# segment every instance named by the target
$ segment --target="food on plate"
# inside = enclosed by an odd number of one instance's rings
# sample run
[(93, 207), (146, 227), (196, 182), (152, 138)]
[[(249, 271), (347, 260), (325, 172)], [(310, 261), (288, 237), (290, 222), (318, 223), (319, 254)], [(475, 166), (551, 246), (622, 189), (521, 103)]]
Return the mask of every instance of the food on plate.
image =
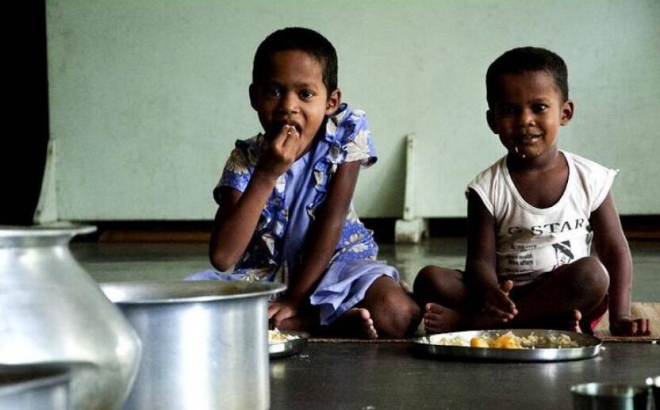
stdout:
[(268, 331), (268, 340), (269, 344), (281, 343), (300, 338), (299, 336), (291, 334), (287, 334), (282, 332), (277, 329)]
[(551, 334), (544, 336), (537, 335), (533, 332), (525, 336), (519, 336), (510, 331), (503, 334), (485, 332), (478, 336), (468, 339), (457, 335), (451, 336), (446, 336), (436, 335), (429, 338), (429, 343), (437, 345), (450, 346), (456, 346), (480, 348), (517, 349), (552, 348), (570, 348), (579, 347), (579, 344), (568, 335), (559, 333), (555, 335)]
[(523, 338), (515, 336), (510, 332), (493, 339), (492, 337), (473, 337), (470, 341), (470, 347), (488, 348), (522, 349), (522, 340)]
[(489, 346), (493, 348), (518, 349), (522, 349), (522, 338), (515, 336), (511, 333), (507, 333), (501, 336), (500, 336), (491, 342)]
[(477, 337), (470, 339), (470, 347), (486, 348), (490, 347), (487, 341), (484, 339)]

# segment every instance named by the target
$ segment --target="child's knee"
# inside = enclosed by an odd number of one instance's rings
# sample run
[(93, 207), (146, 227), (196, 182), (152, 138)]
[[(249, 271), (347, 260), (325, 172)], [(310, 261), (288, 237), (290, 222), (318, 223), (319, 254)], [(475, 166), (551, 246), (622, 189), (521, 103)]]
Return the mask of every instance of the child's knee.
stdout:
[(421, 291), (422, 292), (434, 286), (435, 283), (442, 279), (441, 275), (442, 276), (444, 272), (444, 268), (437, 266), (431, 265), (427, 265), (420, 270), (416, 276), (413, 285), (413, 292), (417, 293)]
[(418, 286), (418, 284), (429, 283), (427, 282), (431, 279), (429, 278), (435, 274), (433, 273), (436, 269), (436, 267), (434, 266), (429, 265), (422, 268), (415, 277), (414, 286)]
[(603, 297), (608, 291), (610, 281), (609, 274), (604, 266), (597, 258), (591, 257), (585, 257), (575, 262), (571, 274), (573, 275), (572, 282), (576, 284), (579, 288), (588, 290), (592, 294), (595, 296)]

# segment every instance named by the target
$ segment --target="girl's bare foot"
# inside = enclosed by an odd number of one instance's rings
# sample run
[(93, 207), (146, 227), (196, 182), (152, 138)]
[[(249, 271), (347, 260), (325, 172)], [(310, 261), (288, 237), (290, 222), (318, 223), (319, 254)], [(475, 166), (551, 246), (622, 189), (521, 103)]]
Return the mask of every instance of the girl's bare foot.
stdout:
[(350, 309), (342, 315), (332, 327), (332, 332), (342, 336), (372, 339), (378, 338), (378, 334), (374, 325), (374, 323), (370, 313), (367, 309), (354, 307)]
[(280, 330), (289, 331), (296, 331), (313, 332), (316, 328), (315, 324), (312, 319), (303, 317), (294, 316), (290, 318), (283, 320), (277, 328)]
[(427, 303), (425, 306), (425, 311), (423, 321), (426, 334), (430, 334), (450, 332), (457, 330), (461, 319), (459, 312), (435, 303)]

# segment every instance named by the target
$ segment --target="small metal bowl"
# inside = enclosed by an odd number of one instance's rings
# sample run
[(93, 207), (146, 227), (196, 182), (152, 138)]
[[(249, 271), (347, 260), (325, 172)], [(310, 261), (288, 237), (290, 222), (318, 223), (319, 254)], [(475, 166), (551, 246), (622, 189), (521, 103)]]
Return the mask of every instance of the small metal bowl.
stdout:
[(574, 410), (647, 410), (649, 402), (649, 388), (643, 385), (636, 385), (620, 383), (588, 383), (571, 386), (571, 390), (573, 397)]

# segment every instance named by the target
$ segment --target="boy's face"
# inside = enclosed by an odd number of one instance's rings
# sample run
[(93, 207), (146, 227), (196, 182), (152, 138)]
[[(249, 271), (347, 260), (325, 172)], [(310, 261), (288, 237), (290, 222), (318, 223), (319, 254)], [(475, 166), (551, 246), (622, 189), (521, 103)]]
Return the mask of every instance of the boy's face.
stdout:
[(544, 71), (530, 71), (517, 74), (508, 74), (501, 77), (495, 85), (494, 97), (487, 115), (488, 123), (492, 131), (499, 135), (501, 143), (507, 148), (509, 155), (524, 159), (536, 159), (548, 153), (553, 153), (557, 151), (556, 142), (560, 126), (566, 125), (572, 117), (574, 110), (573, 104), (570, 100), (564, 101), (563, 97), (552, 76)]
[(340, 101), (340, 93), (338, 89), (329, 94), (323, 82), (323, 65), (311, 55), (299, 50), (289, 50), (274, 53), (271, 59), (266, 74), (259, 82), (250, 86), (250, 97), (252, 107), (257, 111), (260, 122), (265, 132), (266, 138), (270, 141), (282, 130), (283, 126), (287, 124), (295, 126), (303, 141), (308, 144), (313, 140), (325, 117), (336, 111)]

